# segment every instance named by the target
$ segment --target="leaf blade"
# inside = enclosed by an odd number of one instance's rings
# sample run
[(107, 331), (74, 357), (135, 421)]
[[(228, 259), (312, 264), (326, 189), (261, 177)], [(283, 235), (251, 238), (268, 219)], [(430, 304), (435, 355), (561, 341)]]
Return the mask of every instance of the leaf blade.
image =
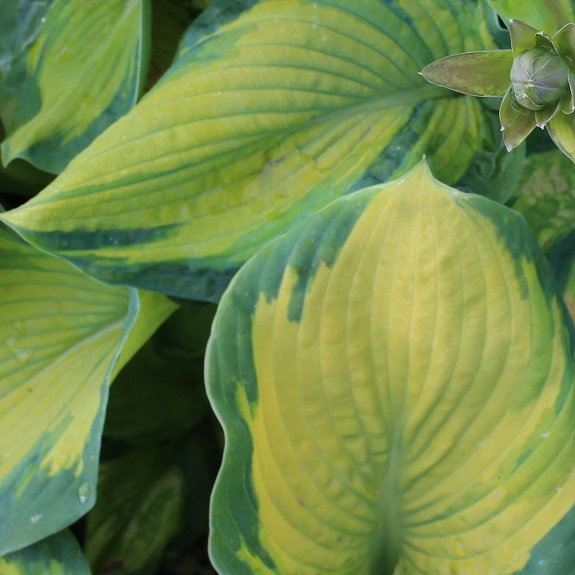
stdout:
[(87, 562), (82, 553), (76, 540), (70, 532), (63, 531), (22, 550), (0, 557), (0, 565), (3, 575), (30, 575), (34, 573), (41, 573), (45, 575), (92, 575)]
[[(208, 352), (207, 378), (210, 398), (225, 428), (228, 445), (212, 501), (211, 556), (221, 573), (261, 572), (344, 573), (393, 572), (405, 574), (441, 572), (516, 572), (526, 565), (531, 550), (573, 506), (574, 469), (568, 453), (573, 441), (573, 363), (563, 313), (538, 247), (521, 219), (511, 211), (485, 199), (458, 193), (430, 180), (421, 167), (398, 182), (341, 199), (259, 253), (236, 276), (217, 313)], [(516, 324), (520, 316), (538, 324), (538, 329)]]
[[(71, 159), (109, 125), (135, 105), (147, 66), (147, 20), (148, 0), (132, 0), (128, 2), (108, 2), (105, 9), (97, 2), (65, 2), (56, 0), (48, 5), (36, 34), (25, 52), (10, 46), (5, 57), (9, 65), (5, 65), (5, 79), (0, 87), (7, 110), (2, 116), (8, 134), (1, 147), (3, 160), (6, 164), (17, 158), (26, 159), (39, 168), (52, 173), (60, 173)], [(6, 9), (17, 14), (22, 10), (21, 2), (14, 0)], [(62, 85), (74, 86), (74, 92), (62, 91)], [(8, 27), (12, 24), (11, 18), (3, 20)], [(16, 25), (21, 25), (17, 18)]]
[[(444, 95), (444, 91), (426, 84), (416, 72), (445, 50), (482, 44), (477, 31), (471, 31), (476, 13), (469, 8), (456, 17), (448, 0), (434, 0), (443, 29), (417, 2), (409, 1), (400, 10), (373, 0), (352, 7), (339, 0), (326, 0), (312, 4), (294, 1), (248, 3), (249, 9), (224, 22), (215, 8), (209, 8), (203, 21), (190, 31), (171, 70), (131, 113), (118, 121), (65, 171), (56, 182), (24, 207), (5, 216), (5, 221), (45, 250), (54, 251), (105, 282), (134, 285), (178, 296), (217, 300), (236, 269), (264, 243), (310, 212), (347, 192), (407, 124), (419, 102)], [(473, 131), (481, 120), (481, 111), (476, 107), (469, 131), (462, 130), (466, 145), (458, 164), (466, 164), (473, 155)], [(45, 216), (56, 209), (67, 223), (61, 226)], [(426, 31), (433, 39), (428, 46), (420, 39)]]
[(3, 266), (0, 275), (0, 304), (2, 319), (0, 327), (0, 447), (3, 457), (0, 461), (0, 497), (4, 511), (0, 524), (0, 553), (6, 553), (22, 548), (65, 527), (85, 513), (94, 503), (100, 439), (111, 372), (126, 341), (133, 353), (143, 342), (152, 324), (159, 321), (175, 308), (172, 303), (167, 306), (155, 295), (150, 299), (140, 298), (135, 290), (104, 287), (72, 268), (68, 263), (41, 253), (2, 229), (0, 239)]

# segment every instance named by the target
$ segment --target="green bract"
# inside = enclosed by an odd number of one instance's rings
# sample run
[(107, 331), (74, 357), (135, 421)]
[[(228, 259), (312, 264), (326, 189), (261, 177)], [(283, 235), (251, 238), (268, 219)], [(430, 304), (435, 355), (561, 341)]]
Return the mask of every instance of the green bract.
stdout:
[(520, 145), (536, 126), (542, 129), (548, 127), (550, 135), (556, 144), (571, 160), (575, 161), (575, 77), (573, 69), (575, 58), (575, 23), (566, 23), (553, 37), (519, 20), (510, 19), (509, 24), (511, 39), (511, 50), (468, 52), (445, 57), (426, 66), (421, 73), (429, 82), (469, 95), (487, 97), (503, 97), (499, 113), (504, 142), (509, 151)]

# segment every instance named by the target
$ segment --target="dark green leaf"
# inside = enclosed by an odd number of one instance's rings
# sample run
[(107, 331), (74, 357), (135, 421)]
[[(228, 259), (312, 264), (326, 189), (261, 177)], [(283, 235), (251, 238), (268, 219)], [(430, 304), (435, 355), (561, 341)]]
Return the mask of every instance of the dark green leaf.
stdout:
[(181, 519), (184, 487), (182, 474), (172, 463), (172, 452), (162, 447), (134, 450), (101, 464), (97, 504), (88, 516), (85, 550), (94, 575), (110, 573), (117, 575), (128, 575), (151, 565), (158, 560), (165, 546), (179, 530)]

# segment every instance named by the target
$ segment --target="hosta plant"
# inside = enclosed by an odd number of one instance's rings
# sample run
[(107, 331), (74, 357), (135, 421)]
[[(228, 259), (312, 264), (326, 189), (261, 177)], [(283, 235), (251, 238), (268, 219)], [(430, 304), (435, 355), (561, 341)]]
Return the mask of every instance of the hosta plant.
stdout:
[(575, 257), (575, 16), (571, 2), (502, 0), (123, 0), (0, 0), (0, 113), (2, 131), (0, 185), (0, 573), (10, 575), (193, 575), (197, 574), (572, 575), (575, 569)]

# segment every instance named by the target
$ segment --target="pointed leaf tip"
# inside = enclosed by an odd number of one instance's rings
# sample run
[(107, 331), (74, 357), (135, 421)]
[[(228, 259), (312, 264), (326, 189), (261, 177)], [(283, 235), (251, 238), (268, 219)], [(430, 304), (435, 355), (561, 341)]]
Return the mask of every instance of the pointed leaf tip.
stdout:
[[(206, 376), (210, 399), (231, 438), (212, 500), (211, 556), (220, 573), (463, 573), (510, 573), (508, 566), (526, 562), (533, 547), (545, 537), (575, 503), (573, 366), (560, 303), (547, 280), (541, 283), (544, 261), (522, 217), (495, 202), (441, 187), (430, 180), (411, 182), (404, 179), (341, 198), (270, 244), (241, 269), (218, 309), (207, 354)], [(381, 544), (384, 537), (396, 567), (386, 569)], [(420, 161), (408, 177), (420, 174), (425, 168)]]

